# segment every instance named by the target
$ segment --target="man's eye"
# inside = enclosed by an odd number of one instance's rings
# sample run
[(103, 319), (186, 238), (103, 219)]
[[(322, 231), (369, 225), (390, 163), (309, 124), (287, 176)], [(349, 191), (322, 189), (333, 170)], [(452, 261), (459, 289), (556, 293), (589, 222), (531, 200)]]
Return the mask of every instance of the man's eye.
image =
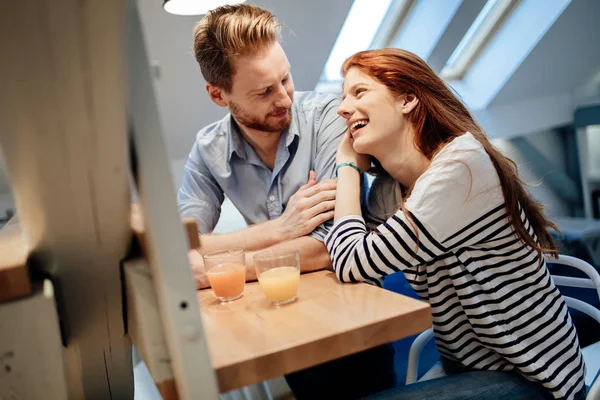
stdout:
[(270, 87), (263, 91), (264, 92), (259, 93), (259, 96), (263, 97), (267, 95), (271, 92), (271, 88)]

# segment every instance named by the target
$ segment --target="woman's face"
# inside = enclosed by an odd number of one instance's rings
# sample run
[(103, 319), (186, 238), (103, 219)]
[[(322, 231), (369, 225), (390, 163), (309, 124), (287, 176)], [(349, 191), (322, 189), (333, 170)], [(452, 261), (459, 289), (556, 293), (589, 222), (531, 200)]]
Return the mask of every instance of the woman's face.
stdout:
[(338, 114), (346, 119), (349, 132), (353, 139), (353, 147), (356, 152), (371, 155), (379, 159), (381, 154), (384, 154), (396, 148), (400, 142), (405, 142), (401, 138), (404, 134), (408, 125), (406, 118), (407, 110), (407, 100), (405, 95), (396, 95), (385, 86), (359, 70), (352, 67), (346, 74), (343, 86), (343, 101), (338, 110)]

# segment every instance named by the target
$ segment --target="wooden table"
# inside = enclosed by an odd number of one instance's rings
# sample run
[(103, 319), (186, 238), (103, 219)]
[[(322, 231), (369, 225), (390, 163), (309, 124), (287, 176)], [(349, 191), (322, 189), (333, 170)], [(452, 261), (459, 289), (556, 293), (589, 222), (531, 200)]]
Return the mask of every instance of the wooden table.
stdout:
[(366, 284), (340, 284), (332, 272), (321, 271), (301, 276), (298, 301), (276, 308), (269, 304), (261, 292), (257, 283), (247, 283), (243, 298), (227, 304), (220, 304), (210, 289), (199, 291), (198, 296), (212, 363), (216, 371), (220, 391), (224, 392), (329, 361), (418, 333), (431, 327), (431, 313), (429, 304)]

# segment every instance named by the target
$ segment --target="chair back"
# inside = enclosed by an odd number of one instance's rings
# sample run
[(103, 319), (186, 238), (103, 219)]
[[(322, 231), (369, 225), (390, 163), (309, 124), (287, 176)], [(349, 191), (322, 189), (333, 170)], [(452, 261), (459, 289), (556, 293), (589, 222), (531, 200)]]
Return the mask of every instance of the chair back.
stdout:
[[(589, 278), (570, 277), (566, 276), (552, 275), (552, 279), (557, 286), (595, 289), (600, 301), (600, 275), (596, 269), (588, 263), (580, 259), (571, 256), (559, 255), (558, 259), (550, 256), (545, 256), (546, 262), (550, 264), (557, 264), (574, 268), (584, 273)], [(587, 370), (585, 381), (587, 386), (590, 386), (587, 399), (600, 399), (600, 381), (598, 377), (600, 361), (600, 341), (583, 349)], [(567, 306), (588, 315), (600, 324), (600, 310), (584, 301), (563, 295)]]

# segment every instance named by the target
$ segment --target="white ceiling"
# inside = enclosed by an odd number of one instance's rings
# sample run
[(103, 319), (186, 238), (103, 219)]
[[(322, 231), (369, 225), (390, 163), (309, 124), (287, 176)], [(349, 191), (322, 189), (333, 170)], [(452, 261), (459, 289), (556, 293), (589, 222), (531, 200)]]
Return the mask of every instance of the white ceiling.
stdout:
[(544, 97), (564, 93), (572, 94), (577, 89), (589, 82), (600, 70), (600, 46), (598, 42), (600, 35), (600, 1), (594, 0), (573, 0), (493, 100), (490, 106), (505, 104), (529, 98)]

